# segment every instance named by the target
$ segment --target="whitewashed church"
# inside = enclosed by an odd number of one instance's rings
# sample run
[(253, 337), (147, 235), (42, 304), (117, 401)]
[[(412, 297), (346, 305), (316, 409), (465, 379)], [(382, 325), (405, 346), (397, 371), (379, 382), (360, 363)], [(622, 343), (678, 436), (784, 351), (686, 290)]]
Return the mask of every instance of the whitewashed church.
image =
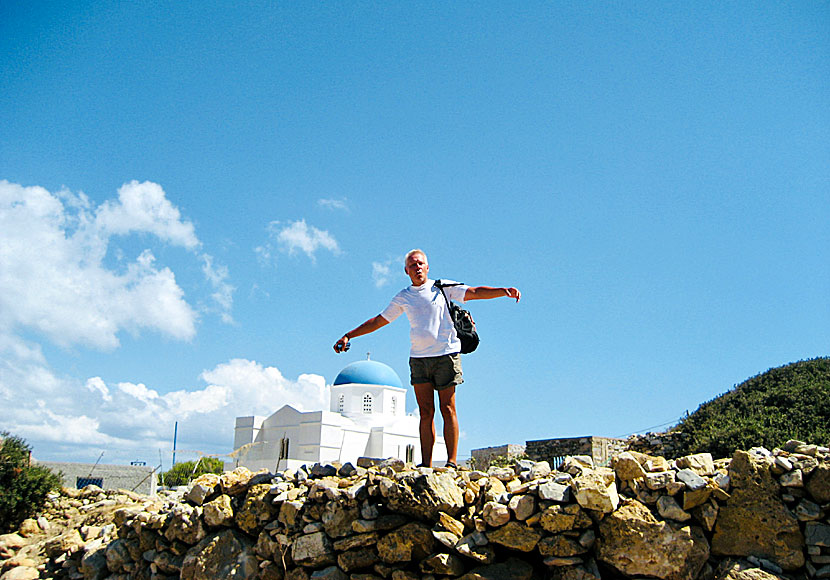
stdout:
[[(267, 418), (252, 416), (237, 417), (235, 422), (234, 451), (225, 466), (227, 470), (243, 465), (253, 471), (263, 468), (273, 471), (317, 463), (336, 462), (357, 464), (358, 457), (387, 458), (393, 457), (417, 463), (421, 461), (418, 427), (420, 417), (405, 412), (406, 391), (392, 367), (376, 361), (365, 360), (349, 364), (338, 374), (330, 388), (330, 402), (328, 410), (301, 412), (286, 404)], [(437, 437), (433, 455), (433, 464), (439, 465), (447, 459), (443, 437)]]

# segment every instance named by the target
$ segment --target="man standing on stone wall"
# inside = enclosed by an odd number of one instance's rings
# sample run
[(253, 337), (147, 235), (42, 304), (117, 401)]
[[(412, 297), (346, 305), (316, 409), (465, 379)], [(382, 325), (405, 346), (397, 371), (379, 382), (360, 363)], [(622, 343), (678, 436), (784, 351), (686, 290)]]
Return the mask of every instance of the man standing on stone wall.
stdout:
[[(429, 267), (426, 255), (422, 250), (416, 249), (406, 253), (404, 270), (413, 284), (399, 292), (384, 311), (343, 335), (334, 345), (335, 353), (343, 352), (351, 339), (376, 331), (405, 313), (410, 323), (410, 364), (411, 378), (419, 408), (420, 420), (419, 429), (422, 466), (431, 466), (435, 438), (434, 415), (434, 391), (438, 391), (439, 405), (444, 424), (444, 437), (447, 448), (447, 467), (456, 467), (459, 428), (455, 405), (455, 388), (463, 382), (460, 353), (461, 345), (456, 333), (447, 302), (434, 281), (428, 278)], [(517, 288), (457, 285), (444, 288), (447, 298), (461, 303), (472, 300), (509, 297), (519, 301), (522, 294)]]

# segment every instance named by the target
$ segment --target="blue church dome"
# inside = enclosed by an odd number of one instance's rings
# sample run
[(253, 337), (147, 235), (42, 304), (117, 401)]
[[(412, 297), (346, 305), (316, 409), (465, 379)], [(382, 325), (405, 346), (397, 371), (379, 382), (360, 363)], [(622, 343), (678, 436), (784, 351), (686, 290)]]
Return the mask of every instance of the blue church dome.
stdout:
[(337, 376), (334, 381), (333, 385), (351, 384), (349, 383), (402, 387), (401, 380), (392, 368), (385, 364), (375, 361), (367, 360), (352, 363), (346, 366)]

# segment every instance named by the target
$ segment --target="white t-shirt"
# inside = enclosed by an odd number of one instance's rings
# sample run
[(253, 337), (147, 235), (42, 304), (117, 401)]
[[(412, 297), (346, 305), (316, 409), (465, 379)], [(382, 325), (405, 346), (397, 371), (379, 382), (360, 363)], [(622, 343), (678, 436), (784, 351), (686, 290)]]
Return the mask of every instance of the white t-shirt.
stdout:
[[(403, 313), (407, 315), (410, 325), (411, 357), (416, 358), (439, 356), (460, 352), (461, 347), (450, 315), (448, 306), (440, 290), (434, 286), (434, 280), (428, 279), (422, 286), (412, 285), (400, 291), (380, 315), (391, 323)], [(464, 304), (464, 297), (469, 285), (461, 285), (444, 288), (444, 292), (449, 300)], [(445, 283), (454, 283), (448, 280), (441, 280)]]

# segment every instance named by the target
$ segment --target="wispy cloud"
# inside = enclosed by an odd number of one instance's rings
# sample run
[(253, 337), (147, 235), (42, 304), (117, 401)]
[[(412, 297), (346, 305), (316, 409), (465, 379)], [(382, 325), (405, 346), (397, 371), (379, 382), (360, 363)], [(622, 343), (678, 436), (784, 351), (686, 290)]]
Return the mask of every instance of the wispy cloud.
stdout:
[(208, 254), (202, 254), (203, 265), (202, 267), (203, 273), (214, 289), (211, 297), (219, 307), (221, 317), (224, 322), (229, 323), (233, 323), (233, 318), (230, 313), (233, 305), (233, 293), (235, 289), (228, 281), (229, 275), (227, 267), (223, 265), (215, 265), (213, 257)]
[(259, 259), (267, 263), (274, 260), (274, 243), (278, 251), (291, 255), (301, 252), (305, 254), (312, 262), (316, 262), (316, 253), (321, 250), (326, 250), (336, 255), (342, 253), (335, 238), (327, 231), (319, 229), (306, 223), (305, 219), (295, 221), (286, 223), (277, 221), (271, 222), (268, 227), (269, 235), (269, 242), (255, 249)]
[(346, 197), (338, 199), (333, 198), (329, 198), (319, 199), (317, 202), (318, 206), (325, 209), (330, 210), (346, 211), (347, 213), (350, 209)]
[(398, 273), (403, 271), (403, 257), (390, 258), (384, 261), (376, 261), (372, 262), (372, 278), (376, 287), (380, 288), (386, 286), (396, 277)]

